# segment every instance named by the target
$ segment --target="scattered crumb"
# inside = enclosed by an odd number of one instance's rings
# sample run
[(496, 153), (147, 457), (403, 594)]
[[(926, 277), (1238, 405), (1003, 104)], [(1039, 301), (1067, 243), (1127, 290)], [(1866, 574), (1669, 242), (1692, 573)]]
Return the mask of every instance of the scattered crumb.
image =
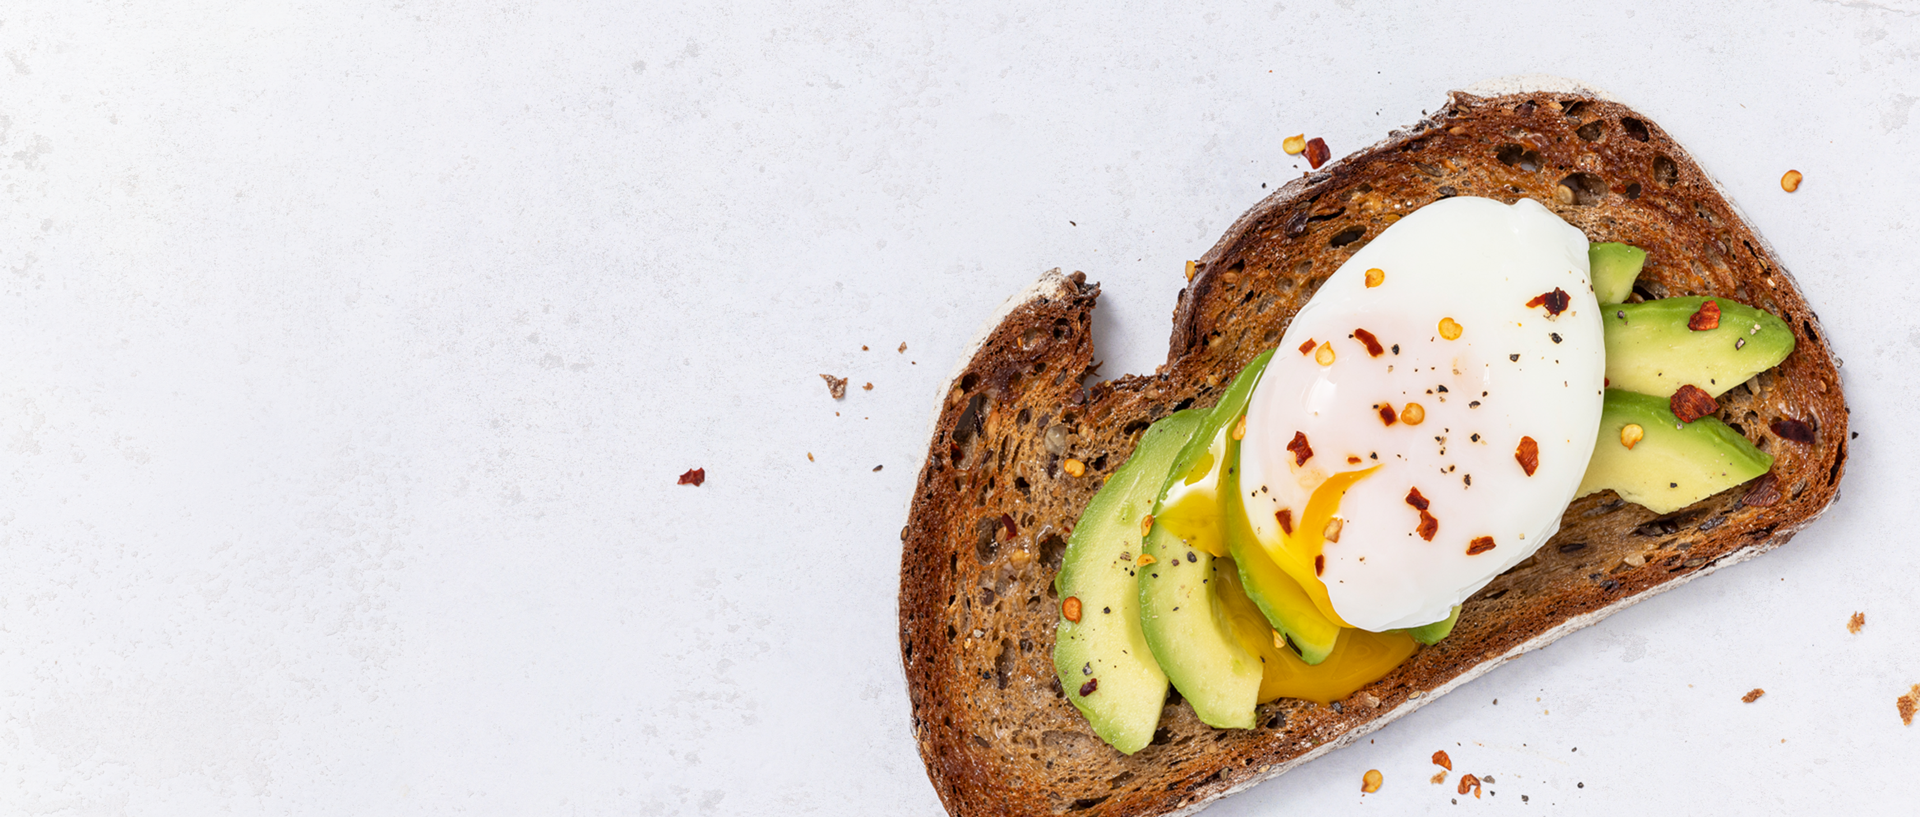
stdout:
[(881, 471), (884, 465), (877, 465), (871, 470), (876, 473)]
[(1431, 762), (1435, 765), (1440, 766), (1447, 770), (1451, 771), (1453, 767), (1450, 757), (1444, 750), (1434, 752), (1431, 758)]
[(862, 352), (863, 351), (869, 351), (869, 347), (868, 346), (863, 344), (861, 347)]
[(1764, 695), (1765, 691), (1760, 688), (1754, 688), (1743, 696), (1741, 700), (1746, 703), (1753, 703)]
[(1800, 171), (1791, 169), (1783, 175), (1780, 183), (1783, 190), (1790, 193), (1796, 191), (1803, 179), (1803, 175)]
[(1896, 702), (1897, 709), (1904, 725), (1911, 726), (1917, 709), (1920, 709), (1920, 684), (1915, 684), (1909, 693), (1898, 698)]
[(870, 391), (874, 388), (873, 384), (870, 382), (866, 382), (863, 387), (863, 390)]
[(696, 469), (690, 469), (678, 477), (678, 485), (692, 485), (697, 487), (703, 485), (705, 478), (705, 472), (703, 467)]
[(814, 456), (811, 452), (807, 452), (807, 457), (810, 462), (814, 462), (815, 460)]
[(1437, 772), (1429, 779), (1432, 784), (1442, 784), (1448, 778), (1448, 772), (1444, 770)]
[(1383, 775), (1378, 769), (1369, 769), (1363, 776), (1362, 793), (1373, 793), (1379, 790), (1383, 781)]
[(1853, 634), (1858, 634), (1864, 626), (1865, 620), (1864, 614), (1860, 612), (1854, 612), (1850, 618), (1847, 625), (1848, 631)]
[(832, 398), (837, 400), (844, 398), (848, 381), (847, 378), (837, 378), (829, 374), (823, 374), (819, 375), (827, 384)]
[(907, 344), (903, 341), (899, 346), (897, 351), (900, 353), (904, 353), (907, 349)]

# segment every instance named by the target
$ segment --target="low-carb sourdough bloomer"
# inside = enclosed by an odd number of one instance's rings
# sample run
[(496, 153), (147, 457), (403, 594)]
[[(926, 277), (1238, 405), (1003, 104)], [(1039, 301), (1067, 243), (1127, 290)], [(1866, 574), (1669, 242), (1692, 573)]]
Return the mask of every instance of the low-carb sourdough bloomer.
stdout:
[[(1285, 186), (1242, 216), (1198, 263), (1176, 306), (1168, 361), (1153, 374), (1080, 385), (1095, 356), (1088, 333), (1098, 289), (1081, 274), (1050, 273), (1013, 301), (981, 340), (945, 393), (903, 537), (900, 601), (901, 647), (918, 744), (936, 790), (953, 815), (1183, 814), (1358, 738), (1497, 665), (1651, 595), (1782, 544), (1834, 501), (1845, 463), (1848, 419), (1839, 374), (1817, 319), (1771, 251), (1685, 151), (1647, 118), (1592, 91), (1561, 81), (1531, 80), (1453, 96), (1440, 112), (1384, 141)], [(1781, 364), (1718, 396), (1713, 414), (1774, 459), (1766, 476), (1663, 515), (1604, 491), (1573, 500), (1552, 540), (1467, 600), (1450, 637), (1418, 651), (1387, 676), (1329, 707), (1288, 698), (1259, 706), (1253, 729), (1214, 729), (1200, 722), (1186, 703), (1171, 695), (1150, 745), (1128, 756), (1104, 744), (1064, 696), (1050, 658), (1062, 605), (1052, 586), (1069, 534), (1092, 496), (1126, 459), (1151, 423), (1183, 408), (1211, 406), (1242, 367), (1278, 342), (1294, 316), (1332, 272), (1400, 216), (1454, 195), (1538, 201), (1595, 242), (1623, 242), (1648, 251), (1634, 299), (1716, 295), (1783, 319), (1794, 335), (1794, 350)]]

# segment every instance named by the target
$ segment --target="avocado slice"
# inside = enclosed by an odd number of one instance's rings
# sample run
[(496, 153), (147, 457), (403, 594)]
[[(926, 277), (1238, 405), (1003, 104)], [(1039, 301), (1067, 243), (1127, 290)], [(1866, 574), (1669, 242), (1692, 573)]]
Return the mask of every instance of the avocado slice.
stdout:
[[(1602, 307), (1607, 377), (1612, 388), (1649, 395), (1670, 395), (1682, 386), (1691, 384), (1716, 397), (1780, 362), (1794, 349), (1794, 334), (1781, 318), (1725, 298), (1692, 296)], [(1688, 324), (1709, 300), (1719, 309), (1718, 328), (1694, 330)]]
[[(1605, 392), (1596, 448), (1576, 495), (1581, 496), (1611, 488), (1624, 499), (1659, 513), (1669, 513), (1766, 473), (1774, 460), (1716, 417), (1705, 417), (1683, 424), (1669, 410), (1668, 399), (1611, 388)], [(1629, 449), (1621, 432), (1630, 424), (1640, 426), (1640, 437)]]
[(1590, 278), (1597, 300), (1602, 304), (1623, 303), (1632, 293), (1632, 285), (1643, 268), (1647, 253), (1642, 249), (1623, 243), (1611, 242), (1607, 243), (1589, 244)]
[(1144, 541), (1143, 564), (1137, 567), (1142, 630), (1156, 660), (1202, 721), (1217, 728), (1252, 728), (1262, 673), (1261, 660), (1242, 646), (1235, 635), (1232, 622), (1215, 591), (1219, 560), (1204, 551), (1183, 542), (1164, 526), (1154, 525)]
[(1101, 738), (1123, 753), (1134, 754), (1150, 742), (1166, 697), (1168, 678), (1153, 657), (1142, 631), (1138, 587), (1134, 572), (1140, 520), (1152, 507), (1178, 453), (1204, 418), (1205, 411), (1179, 412), (1151, 425), (1126, 461), (1112, 475), (1088, 505), (1071, 535), (1054, 585), (1064, 606), (1068, 598), (1076, 600), (1078, 622), (1067, 619), (1064, 609), (1055, 631), (1054, 663), (1064, 692)]
[(1404, 631), (1420, 644), (1432, 646), (1448, 636), (1458, 620), (1461, 609), (1461, 605), (1455, 605), (1447, 618), (1419, 627), (1409, 628)]
[(1283, 635), (1305, 663), (1313, 666), (1323, 662), (1335, 647), (1342, 627), (1323, 614), (1299, 582), (1281, 568), (1257, 541), (1238, 496), (1240, 485), (1238, 477), (1239, 441), (1229, 440), (1227, 452), (1229, 467), (1221, 479), (1219, 513), (1224, 522), (1225, 541), (1238, 569), (1240, 579), (1247, 596), (1257, 605), (1270, 624)]

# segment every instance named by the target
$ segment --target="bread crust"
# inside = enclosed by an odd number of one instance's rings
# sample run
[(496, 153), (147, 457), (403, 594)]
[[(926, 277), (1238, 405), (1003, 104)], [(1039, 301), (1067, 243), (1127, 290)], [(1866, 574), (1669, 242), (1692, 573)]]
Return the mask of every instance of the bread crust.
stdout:
[[(1357, 739), (1490, 669), (1643, 599), (1776, 547), (1811, 522), (1836, 499), (1847, 453), (1848, 415), (1838, 368), (1816, 317), (1773, 252), (1683, 149), (1647, 118), (1591, 90), (1570, 84), (1489, 96), (1456, 92), (1441, 111), (1381, 142), (1284, 186), (1244, 214), (1203, 258), (1175, 308), (1168, 360), (1154, 373), (1081, 386), (1093, 358), (1089, 328), (1099, 289), (1081, 274), (1049, 273), (989, 331), (946, 391), (903, 535), (899, 635), (916, 739), (935, 788), (951, 815), (1182, 815)], [(1718, 416), (1777, 459), (1770, 476), (1779, 499), (1768, 506), (1743, 502), (1757, 487), (1739, 486), (1672, 514), (1657, 515), (1605, 491), (1572, 502), (1554, 539), (1468, 600), (1453, 635), (1332, 708), (1289, 699), (1260, 706), (1254, 730), (1212, 730), (1172, 695), (1152, 745), (1129, 757), (1102, 744), (1060, 691), (1050, 661), (1057, 604), (1051, 585), (1067, 536), (1102, 479), (1124, 460), (1148, 423), (1181, 408), (1210, 405), (1240, 367), (1277, 341), (1290, 319), (1343, 260), (1405, 212), (1449, 195), (1535, 198), (1597, 241), (1624, 241), (1648, 250), (1650, 262), (1635, 290), (1641, 296), (1720, 295), (1773, 312), (1793, 327), (1797, 348), (1781, 365), (1724, 394)], [(1812, 428), (1811, 444), (1782, 437), (1770, 427), (1784, 417)], [(1072, 478), (1061, 465), (1070, 457), (1086, 464), (1085, 476)]]

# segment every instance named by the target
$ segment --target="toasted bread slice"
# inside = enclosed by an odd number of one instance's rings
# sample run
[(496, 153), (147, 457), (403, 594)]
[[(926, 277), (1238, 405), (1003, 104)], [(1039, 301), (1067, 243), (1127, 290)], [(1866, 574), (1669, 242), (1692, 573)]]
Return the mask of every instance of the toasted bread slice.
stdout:
[[(1679, 145), (1646, 117), (1589, 91), (1530, 85), (1482, 95), (1458, 93), (1433, 117), (1282, 188), (1247, 212), (1205, 256), (1175, 308), (1169, 360), (1155, 373), (1081, 386), (1094, 355), (1088, 331), (1099, 290), (1081, 274), (1047, 273), (985, 336), (945, 395), (903, 538), (899, 617), (915, 734), (933, 785), (952, 815), (1180, 815), (1357, 739), (1499, 664), (1661, 591), (1778, 546), (1820, 514), (1835, 499), (1846, 456), (1848, 416), (1838, 370), (1816, 317), (1770, 249)], [(1187, 406), (1209, 406), (1244, 363), (1275, 342), (1321, 281), (1402, 213), (1453, 194), (1537, 199), (1596, 241), (1624, 241), (1649, 251), (1636, 291), (1643, 298), (1717, 294), (1773, 312), (1793, 327), (1797, 348), (1782, 364), (1722, 396), (1718, 416), (1776, 458), (1771, 474), (1663, 517), (1605, 492), (1575, 500), (1552, 541), (1468, 600), (1453, 635), (1334, 708), (1288, 699), (1261, 706), (1253, 730), (1213, 730), (1173, 695), (1151, 745), (1128, 757), (1102, 743), (1061, 693), (1050, 660), (1058, 602), (1050, 585), (1079, 512), (1153, 421)]]

